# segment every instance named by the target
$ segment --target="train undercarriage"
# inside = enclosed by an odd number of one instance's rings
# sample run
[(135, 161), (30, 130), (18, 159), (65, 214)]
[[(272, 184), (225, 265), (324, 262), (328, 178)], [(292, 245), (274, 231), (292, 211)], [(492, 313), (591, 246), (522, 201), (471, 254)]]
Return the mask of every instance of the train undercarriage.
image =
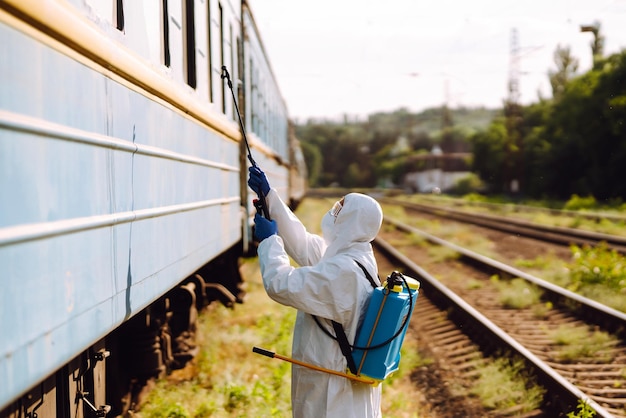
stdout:
[(68, 417), (73, 418), (130, 416), (156, 379), (166, 376), (170, 371), (181, 368), (196, 355), (199, 349), (196, 343), (196, 328), (198, 312), (212, 302), (218, 302), (230, 307), (242, 302), (244, 293), (241, 287), (242, 281), (238, 266), (241, 249), (240, 244), (233, 247), (195, 272), (166, 294), (136, 315), (129, 319), (102, 339), (86, 349), (39, 384), (34, 387), (0, 413), (0, 418)]

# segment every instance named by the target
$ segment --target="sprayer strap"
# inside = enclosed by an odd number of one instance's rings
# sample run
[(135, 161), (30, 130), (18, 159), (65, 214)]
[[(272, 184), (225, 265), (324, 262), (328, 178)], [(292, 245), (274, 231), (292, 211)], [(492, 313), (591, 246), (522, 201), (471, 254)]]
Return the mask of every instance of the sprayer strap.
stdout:
[(352, 356), (352, 349), (350, 345), (342, 325), (334, 320), (331, 320), (332, 325), (335, 332), (336, 336), (333, 336), (320, 322), (317, 316), (313, 315), (311, 316), (315, 321), (321, 330), (328, 336), (333, 339), (337, 341), (340, 347), (342, 353), (346, 359), (348, 368), (349, 368), (350, 372), (356, 375), (357, 370), (356, 365)]
[[(379, 286), (374, 280), (363, 265), (356, 260), (354, 260), (356, 263), (362, 270), (373, 288), (375, 288)], [(379, 278), (379, 283), (380, 281), (380, 276)]]
[(342, 325), (335, 321), (331, 321), (337, 337), (337, 340), (341, 349), (342, 353), (346, 359), (348, 368), (349, 368), (350, 372), (356, 375), (357, 373), (357, 369), (352, 355), (352, 351), (346, 335)]
[[(335, 337), (323, 327), (316, 316), (312, 315), (313, 318), (317, 324), (324, 333), (338, 342), (342, 353), (346, 359), (348, 368), (349, 368), (350, 372), (356, 375), (357, 371), (356, 365), (352, 356), (352, 347), (349, 342), (342, 325), (335, 321), (331, 321), (336, 335)], [(378, 286), (372, 277), (367, 271), (365, 267), (360, 263), (354, 259), (356, 263), (362, 270), (373, 288), (379, 287)]]

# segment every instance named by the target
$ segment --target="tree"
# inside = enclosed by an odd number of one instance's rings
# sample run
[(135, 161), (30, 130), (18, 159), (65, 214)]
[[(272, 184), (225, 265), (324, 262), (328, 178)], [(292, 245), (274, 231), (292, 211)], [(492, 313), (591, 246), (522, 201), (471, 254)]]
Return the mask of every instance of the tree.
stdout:
[(548, 74), (552, 89), (553, 97), (558, 100), (562, 95), (568, 82), (574, 77), (578, 69), (579, 61), (571, 55), (570, 46), (562, 47), (558, 45), (553, 55), (557, 70), (555, 71), (549, 71)]
[(472, 168), (489, 187), (491, 192), (500, 193), (506, 191), (508, 187), (506, 173), (511, 171), (510, 164), (506, 157), (507, 153), (507, 129), (504, 118), (500, 117), (493, 121), (486, 131), (475, 134), (471, 139), (473, 150), (473, 157)]
[(550, 152), (546, 161), (547, 192), (554, 196), (566, 198), (573, 194), (584, 195), (593, 195), (600, 200), (626, 197), (626, 187), (622, 179), (626, 177), (626, 82), (626, 51), (600, 61), (598, 66), (584, 75), (573, 80), (567, 85), (560, 100), (554, 103), (544, 130), (545, 139), (550, 142)]
[(301, 144), (303, 154), (308, 174), (308, 184), (313, 187), (317, 186), (322, 169), (323, 165), (323, 158), (321, 153), (318, 147), (309, 142), (302, 141)]
[(546, 122), (550, 117), (550, 113), (552, 109), (552, 103), (547, 101), (540, 101), (523, 109), (523, 121), (521, 125), (520, 130), (522, 137), (522, 162), (524, 169), (522, 182), (525, 186), (524, 190), (524, 194), (531, 197), (542, 198), (545, 194), (547, 181), (552, 172), (546, 159), (551, 154), (551, 144), (545, 133), (545, 129)]
[[(459, 109), (448, 109), (450, 119), (459, 117), (463, 122), (444, 132), (441, 128), (441, 108), (433, 108), (414, 115), (404, 108), (391, 113), (377, 113), (369, 116), (367, 122), (352, 121), (345, 118), (342, 124), (332, 121), (309, 121), (305, 124), (296, 126), (296, 136), (300, 139), (309, 173), (309, 183), (311, 187), (324, 187), (333, 184), (346, 187), (371, 187), (381, 184), (386, 184), (390, 179), (398, 184), (402, 181), (407, 169), (407, 157), (416, 152), (429, 152), (433, 145), (441, 141), (443, 134), (448, 135), (450, 148), (456, 152), (468, 151), (468, 139), (473, 130), (487, 126), (496, 111), (482, 108), (476, 109), (465, 108)], [(396, 146), (399, 138), (405, 138), (410, 148), (398, 155)]]

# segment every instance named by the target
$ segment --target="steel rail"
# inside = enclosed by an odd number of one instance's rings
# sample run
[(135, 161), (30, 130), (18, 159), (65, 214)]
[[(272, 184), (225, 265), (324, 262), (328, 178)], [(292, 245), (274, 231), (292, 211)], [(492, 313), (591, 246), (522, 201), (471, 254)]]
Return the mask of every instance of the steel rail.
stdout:
[(464, 332), (487, 353), (492, 353), (502, 349), (522, 358), (548, 392), (549, 402), (544, 402), (544, 407), (560, 412), (565, 411), (575, 411), (580, 400), (588, 404), (596, 413), (597, 418), (613, 418), (611, 414), (582, 391), (571, 383), (479, 312), (474, 308), (403, 254), (398, 251), (381, 238), (375, 238), (374, 246), (388, 257), (406, 268), (406, 273), (420, 280), (423, 295), (442, 309), (448, 310), (450, 315)]
[(493, 229), (517, 234), (563, 245), (579, 244), (596, 245), (603, 242), (622, 254), (626, 254), (626, 237), (607, 234), (571, 228), (547, 226), (508, 217), (473, 213), (442, 207), (408, 202), (387, 198), (380, 198), (379, 201), (390, 204), (400, 205), (415, 210), (463, 222), (477, 225)]
[(572, 310), (576, 316), (583, 317), (588, 321), (592, 320), (594, 324), (608, 331), (618, 334), (622, 338), (626, 338), (626, 313), (622, 312), (563, 288), (538, 277), (532, 275), (501, 262), (477, 253), (435, 236), (419, 229), (395, 220), (385, 217), (385, 221), (392, 224), (399, 229), (418, 235), (433, 243), (449, 248), (457, 252), (474, 264), (493, 272), (503, 273), (510, 277), (515, 277), (523, 279), (539, 287), (551, 301)]
[[(562, 216), (572, 218), (579, 218), (596, 221), (607, 220), (614, 222), (626, 222), (626, 216), (611, 213), (591, 212), (585, 212), (573, 210), (559, 209), (535, 206), (507, 203), (478, 202), (474, 201), (454, 200), (446, 203), (455, 206), (468, 206), (481, 207), (502, 212), (535, 213), (543, 213), (558, 216)], [(435, 197), (425, 196), (422, 198), (435, 204), (443, 202)]]

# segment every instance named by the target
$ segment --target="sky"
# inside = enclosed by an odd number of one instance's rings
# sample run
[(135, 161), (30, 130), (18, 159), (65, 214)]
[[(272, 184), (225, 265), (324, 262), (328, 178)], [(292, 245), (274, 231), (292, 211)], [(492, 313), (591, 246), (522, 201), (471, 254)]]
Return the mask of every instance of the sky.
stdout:
[[(580, 26), (600, 22), (605, 39), (605, 55), (626, 49), (626, 0), (321, 0), (248, 0), (258, 27), (275, 76), (291, 117), (298, 123), (311, 118), (339, 119), (345, 115), (361, 118), (376, 112), (391, 112), (403, 107), (415, 113), (431, 107), (485, 106), (492, 108), (500, 107), (509, 94), (508, 81), (512, 68), (519, 72), (519, 100), (523, 105), (536, 102), (539, 96), (552, 97), (547, 71), (556, 69), (553, 56), (558, 45), (567, 46), (579, 61), (579, 73), (590, 70), (592, 62), (591, 44), (594, 34), (580, 31)], [(512, 54), (512, 45), (516, 45), (517, 54)]]

